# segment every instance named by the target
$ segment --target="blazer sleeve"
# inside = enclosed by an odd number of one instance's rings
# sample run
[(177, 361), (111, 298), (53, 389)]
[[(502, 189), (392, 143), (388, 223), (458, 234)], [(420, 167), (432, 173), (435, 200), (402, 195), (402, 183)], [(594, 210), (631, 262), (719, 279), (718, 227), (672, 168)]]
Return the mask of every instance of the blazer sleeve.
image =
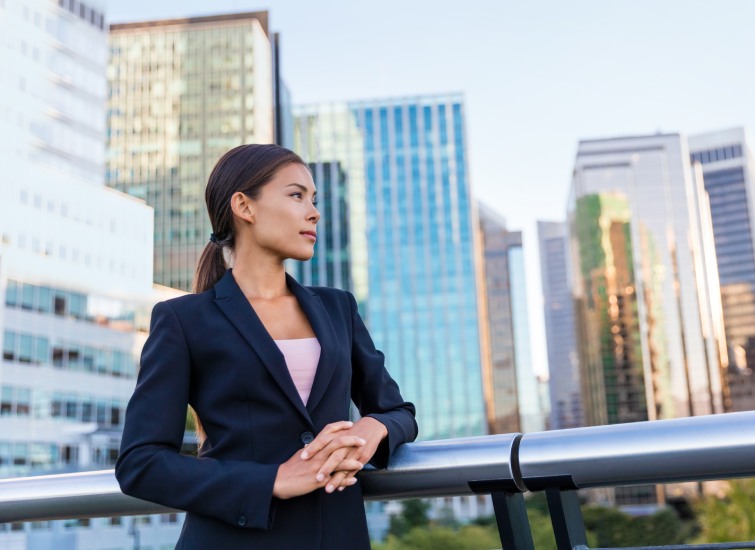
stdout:
[(264, 464), (181, 455), (190, 388), (191, 368), (190, 352), (178, 317), (169, 302), (162, 302), (155, 306), (152, 313), (150, 333), (141, 354), (141, 366), (134, 393), (128, 404), (119, 457), (115, 466), (115, 474), (123, 493), (148, 501), (218, 519), (233, 525), (248, 528), (271, 529), (273, 520), (273, 504), (272, 491), (278, 468), (278, 464)]
[(355, 297), (348, 291), (352, 321), (352, 399), (362, 415), (375, 418), (386, 426), (388, 435), (381, 443), (370, 462), (374, 467), (383, 468), (387, 466), (391, 455), (399, 444), (413, 441), (417, 437), (418, 431), (415, 415), (415, 406), (402, 398), (397, 384), (389, 374), (385, 366), (384, 354), (376, 348), (358, 311)]

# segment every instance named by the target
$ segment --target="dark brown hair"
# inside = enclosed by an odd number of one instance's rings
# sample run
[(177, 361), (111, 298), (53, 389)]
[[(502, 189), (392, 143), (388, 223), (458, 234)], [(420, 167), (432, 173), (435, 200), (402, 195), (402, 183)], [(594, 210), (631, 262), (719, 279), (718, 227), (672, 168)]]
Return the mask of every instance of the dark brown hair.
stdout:
[[(193, 283), (193, 292), (199, 293), (209, 290), (220, 280), (227, 270), (223, 249), (227, 247), (232, 250), (235, 242), (233, 213), (231, 207), (231, 197), (237, 192), (242, 192), (252, 199), (257, 199), (263, 186), (271, 180), (279, 169), (291, 163), (296, 163), (307, 166), (300, 157), (288, 149), (272, 144), (248, 144), (239, 146), (229, 151), (219, 159), (209, 177), (205, 194), (205, 199), (213, 233), (210, 241), (205, 247), (198, 262)], [(200, 449), (206, 439), (206, 434), (195, 411), (190, 407), (194, 420), (197, 437)]]
[(298, 155), (288, 149), (272, 144), (248, 144), (239, 146), (229, 151), (219, 159), (208, 179), (205, 195), (206, 204), (212, 228), (214, 239), (206, 245), (198, 262), (193, 283), (193, 292), (198, 293), (203, 292), (213, 287), (224, 274), (227, 268), (222, 249), (228, 246), (232, 251), (235, 243), (233, 215), (230, 204), (233, 193), (242, 192), (252, 199), (257, 199), (263, 186), (271, 180), (279, 169), (288, 164), (295, 163), (306, 165)]

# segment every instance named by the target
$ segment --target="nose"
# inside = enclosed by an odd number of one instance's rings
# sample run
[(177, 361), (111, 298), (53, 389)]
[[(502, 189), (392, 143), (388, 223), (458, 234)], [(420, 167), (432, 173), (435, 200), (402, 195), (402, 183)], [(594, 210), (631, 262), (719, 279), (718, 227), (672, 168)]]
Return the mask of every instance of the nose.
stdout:
[(319, 211), (313, 203), (312, 208), (312, 210), (309, 215), (307, 219), (313, 223), (315, 223), (315, 224), (319, 221), (320, 217), (320, 213)]

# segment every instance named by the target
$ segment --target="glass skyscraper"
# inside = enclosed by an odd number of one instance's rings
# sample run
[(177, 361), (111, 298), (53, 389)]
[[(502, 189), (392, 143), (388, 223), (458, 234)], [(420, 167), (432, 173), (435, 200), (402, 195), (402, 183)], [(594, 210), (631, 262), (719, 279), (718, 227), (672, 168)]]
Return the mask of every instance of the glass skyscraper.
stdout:
[(198, 257), (208, 240), (211, 230), (204, 199), (207, 178), (217, 160), (231, 148), (244, 143), (271, 143), (275, 141), (274, 116), (274, 92), (287, 101), (285, 87), (274, 87), (273, 50), (267, 27), (267, 11), (249, 13), (111, 25), (110, 37), (107, 160), (106, 184), (144, 200), (155, 209), (154, 254), (155, 283), (190, 290)]
[[(295, 107), (295, 149), (313, 168), (320, 202), (330, 206), (331, 216), (341, 213), (343, 221), (321, 220), (321, 231), (335, 236), (316, 252), (315, 262), (291, 268), (305, 282), (335, 283), (334, 275), (347, 260), (351, 270), (351, 287), (357, 297), (377, 347), (385, 353), (390, 373), (396, 378), (406, 398), (417, 404), (421, 439), (433, 439), (485, 434), (488, 430), (482, 372), (490, 367), (489, 353), (483, 351), (486, 320), (478, 308), (478, 294), (481, 290), (482, 260), (475, 212), (468, 181), (463, 101), (461, 95), (434, 95), (349, 102)], [(343, 255), (343, 246), (348, 247), (348, 260)]]
[(583, 426), (582, 395), (577, 347), (574, 303), (572, 298), (568, 246), (568, 233), (566, 223), (538, 221), (538, 233), (542, 286), (544, 305), (544, 315), (548, 354), (550, 400), (551, 404), (551, 429), (563, 429)]
[(693, 136), (689, 137), (690, 159), (702, 171), (705, 190), (708, 195), (715, 243), (725, 326), (730, 358), (729, 374), (730, 406), (731, 411), (755, 410), (755, 320), (755, 253), (754, 249), (755, 227), (755, 184), (753, 159), (742, 127)]
[(521, 231), (508, 231), (504, 219), (482, 203), (478, 203), (478, 210), (484, 260), (484, 268), (487, 321), (491, 359), (491, 370), (487, 382), (490, 387), (488, 402), (491, 433), (531, 432), (544, 430), (545, 424), (540, 402), (536, 376), (533, 371), (531, 360), (525, 273)]
[(294, 148), (309, 164), (317, 190), (318, 204), (322, 217), (318, 225), (318, 238), (313, 259), (306, 262), (291, 262), (290, 272), (303, 284), (331, 286), (348, 290), (354, 293), (358, 303), (364, 312), (367, 296), (367, 256), (365, 202), (364, 141), (354, 113), (343, 103), (300, 106), (294, 107)]
[(481, 289), (481, 254), (468, 175), (463, 101), (461, 95), (434, 95), (414, 97), (353, 102), (350, 107), (364, 138), (366, 186), (366, 227), (368, 258), (368, 287), (367, 312), (371, 334), (386, 355), (390, 371), (396, 378), (405, 397), (417, 404), (417, 417), (421, 439), (437, 439), (485, 434), (487, 430), (482, 375), (488, 357), (481, 350), (481, 317), (478, 308), (478, 294)]
[(595, 424), (678, 417), (723, 412), (727, 392), (726, 375), (727, 357), (712, 233), (702, 181), (692, 171), (686, 141), (678, 133), (652, 136), (580, 141), (576, 162), (569, 211), (570, 237), (581, 373), (587, 424)]

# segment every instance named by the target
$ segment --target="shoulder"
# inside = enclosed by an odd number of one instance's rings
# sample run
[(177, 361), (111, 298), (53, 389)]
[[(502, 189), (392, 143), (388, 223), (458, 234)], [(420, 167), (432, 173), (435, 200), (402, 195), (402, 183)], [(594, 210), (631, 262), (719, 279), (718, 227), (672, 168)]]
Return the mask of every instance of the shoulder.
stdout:
[(215, 290), (211, 289), (198, 294), (191, 293), (156, 303), (153, 309), (153, 315), (163, 312), (172, 312), (181, 317), (190, 316), (206, 311), (207, 307), (213, 303)]

